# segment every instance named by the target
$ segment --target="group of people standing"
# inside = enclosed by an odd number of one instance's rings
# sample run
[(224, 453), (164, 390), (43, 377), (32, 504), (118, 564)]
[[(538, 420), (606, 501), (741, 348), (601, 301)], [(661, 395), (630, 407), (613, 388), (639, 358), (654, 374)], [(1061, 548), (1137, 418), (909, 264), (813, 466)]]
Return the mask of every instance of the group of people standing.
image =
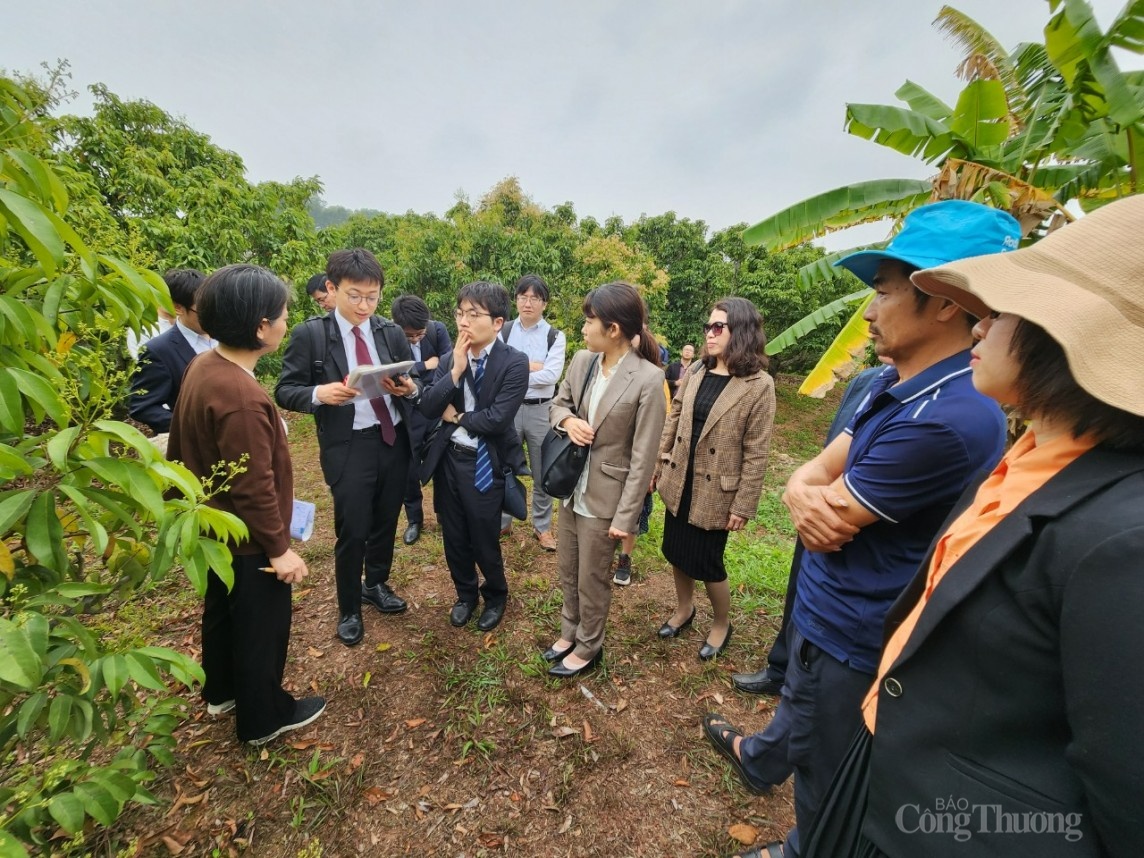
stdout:
[[(1132, 197), (1101, 210), (1020, 251), (1021, 228), (1010, 215), (975, 203), (948, 201), (919, 207), (888, 246), (838, 260), (875, 292), (865, 314), (882, 367), (867, 372), (837, 436), (789, 478), (783, 498), (799, 536), (782, 642), (788, 655), (779, 706), (766, 728), (749, 735), (715, 712), (703, 717), (705, 735), (750, 791), (761, 794), (794, 774), (796, 825), (783, 843), (766, 844), (744, 855), (1134, 855), (1144, 853), (1144, 832), (1135, 811), (1144, 790), (1138, 713), (1144, 701), (1144, 678), (1127, 664), (1144, 643), (1134, 609), (1144, 598), (1138, 501), (1144, 486), (1144, 414), (1137, 357), (1143, 344), (1144, 197)], [(506, 483), (529, 471), (521, 441), (526, 439), (534, 482), (533, 523), (542, 548), (556, 550), (563, 602), (559, 635), (543, 654), (553, 676), (576, 677), (602, 658), (615, 549), (635, 534), (646, 495), (657, 490), (666, 505), (663, 544), (678, 598), (658, 635), (675, 638), (695, 619), (695, 581), (704, 581), (713, 619), (698, 654), (704, 660), (723, 653), (732, 635), (724, 554), (728, 536), (756, 517), (776, 410), (760, 311), (743, 298), (727, 297), (710, 309), (701, 354), (676, 373), (668, 402), (661, 355), (638, 290), (620, 281), (595, 288), (583, 298), (583, 350), (573, 356), (561, 381), (566, 340), (542, 318), (549, 291), (541, 278), (523, 278), (516, 288), (517, 318), (510, 323), (508, 290), (483, 280), (462, 287), (455, 302), (456, 341), (421, 346), (434, 323), (415, 301), (386, 321), (375, 313), (384, 279), (376, 258), (358, 249), (332, 253), (324, 276), (330, 313), (293, 331), (275, 394), (279, 406), (315, 415), (323, 472), (334, 499), (339, 638), (349, 646), (362, 640), (362, 601), (390, 614), (407, 606), (388, 584), (400, 507), (413, 502), (410, 472), (434, 484), (434, 503), (457, 599), (448, 620), (491, 631), (504, 617), (509, 595), (500, 548)], [(254, 363), (285, 338), (286, 286), (264, 269), (231, 265), (205, 279), (189, 308), (218, 347), (191, 362), (171, 418), (169, 455), (209, 478), (218, 462), (247, 457), (247, 468), (210, 502), (243, 518), (251, 535), (233, 546), (235, 582), (229, 593), (213, 573), (203, 611), (204, 698), (213, 713), (236, 709), (238, 738), (258, 744), (314, 720), (325, 705), (320, 698), (291, 699), (281, 688), (290, 616), (289, 587), (308, 572), (287, 541), (292, 472), (281, 418), (252, 375)], [(549, 428), (590, 450), (571, 496), (560, 500), (554, 537), (550, 498), (539, 499), (540, 441)], [(383, 379), (384, 395), (367, 400), (345, 382), (355, 366), (414, 361), (415, 371)], [(935, 796), (996, 812), (922, 826), (916, 820)], [(1006, 419), (997, 403), (1018, 408), (1030, 427), (1006, 454)], [(734, 680), (745, 691), (772, 681), (762, 674)], [(409, 514), (405, 542), (420, 538), (420, 518)]]

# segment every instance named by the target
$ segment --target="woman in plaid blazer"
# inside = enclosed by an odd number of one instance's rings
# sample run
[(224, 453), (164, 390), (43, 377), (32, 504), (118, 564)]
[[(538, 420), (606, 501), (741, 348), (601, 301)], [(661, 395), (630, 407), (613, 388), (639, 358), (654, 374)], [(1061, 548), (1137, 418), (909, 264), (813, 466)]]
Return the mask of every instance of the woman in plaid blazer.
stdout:
[(729, 620), (730, 592), (723, 560), (728, 531), (739, 530), (755, 516), (766, 470), (775, 408), (774, 385), (766, 369), (762, 317), (754, 305), (744, 298), (730, 297), (716, 303), (705, 326), (704, 351), (675, 397), (661, 438), (655, 481), (666, 508), (662, 554), (672, 565), (678, 604), (674, 613), (657, 632), (662, 639), (676, 637), (694, 620), (694, 581), (703, 581), (714, 612), (712, 627), (698, 654), (705, 661), (722, 653), (733, 634)]

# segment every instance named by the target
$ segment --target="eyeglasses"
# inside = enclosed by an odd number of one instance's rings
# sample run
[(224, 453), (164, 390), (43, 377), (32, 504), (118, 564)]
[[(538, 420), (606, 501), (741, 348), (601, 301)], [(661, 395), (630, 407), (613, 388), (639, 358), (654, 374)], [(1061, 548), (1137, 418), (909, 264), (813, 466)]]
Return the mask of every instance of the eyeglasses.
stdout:
[(719, 321), (721, 322), (705, 323), (702, 327), (705, 335), (713, 334), (717, 337), (722, 335), (725, 330), (729, 330), (729, 324), (726, 322)]
[(454, 317), (457, 322), (467, 318), (471, 323), (483, 315), (492, 318), (491, 314), (486, 312), (480, 312), (476, 310), (464, 310), (458, 309), (454, 311)]
[(546, 302), (539, 296), (524, 294), (516, 295), (516, 300), (518, 303), (531, 304), (542, 304)]
[(346, 299), (353, 305), (357, 305), (363, 302), (363, 301), (370, 305), (377, 305), (380, 299), (380, 294), (376, 295), (368, 296), (352, 293), (345, 293)]

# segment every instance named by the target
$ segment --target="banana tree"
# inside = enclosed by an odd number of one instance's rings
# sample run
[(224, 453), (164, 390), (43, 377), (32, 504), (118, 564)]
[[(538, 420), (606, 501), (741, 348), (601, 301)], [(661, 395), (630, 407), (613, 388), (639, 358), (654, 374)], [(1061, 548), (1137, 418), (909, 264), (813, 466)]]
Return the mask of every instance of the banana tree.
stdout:
[[(1009, 52), (977, 22), (952, 7), (943, 7), (934, 23), (966, 53), (957, 73), (968, 81), (953, 108), (912, 80), (894, 93), (902, 105), (849, 104), (846, 110), (846, 131), (935, 166), (937, 173), (929, 180), (873, 180), (831, 190), (788, 207), (744, 231), (744, 240), (777, 251), (859, 224), (891, 219), (891, 237), (906, 214), (923, 203), (944, 199), (967, 199), (1006, 209), (1020, 221), (1030, 242), (1071, 218), (1064, 206), (1075, 199), (1086, 209), (1137, 191), (1144, 157), (1144, 72), (1121, 72), (1113, 56), (1113, 48), (1144, 54), (1144, 0), (1131, 0), (1103, 33), (1087, 0), (1048, 0), (1050, 19), (1044, 30), (1044, 43), (1026, 43)], [(801, 392), (820, 397), (855, 367), (854, 359), (866, 348), (861, 306), (805, 382)], [(869, 290), (863, 289), (816, 311), (769, 341), (768, 353), (778, 353), (817, 326), (865, 300)], [(856, 248), (828, 255), (799, 272), (800, 284), (806, 286), (829, 273), (831, 262)]]

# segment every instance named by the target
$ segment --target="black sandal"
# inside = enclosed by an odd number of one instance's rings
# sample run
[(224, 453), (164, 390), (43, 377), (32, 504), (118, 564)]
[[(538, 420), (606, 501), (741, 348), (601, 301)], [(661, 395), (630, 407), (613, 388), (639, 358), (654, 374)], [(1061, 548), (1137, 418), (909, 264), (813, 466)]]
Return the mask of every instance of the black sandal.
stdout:
[(748, 774), (734, 748), (734, 738), (744, 735), (717, 713), (706, 713), (702, 721), (704, 732), (715, 748), (730, 764), (744, 786), (751, 793), (757, 795), (767, 794), (772, 789), (773, 784), (758, 784)]

